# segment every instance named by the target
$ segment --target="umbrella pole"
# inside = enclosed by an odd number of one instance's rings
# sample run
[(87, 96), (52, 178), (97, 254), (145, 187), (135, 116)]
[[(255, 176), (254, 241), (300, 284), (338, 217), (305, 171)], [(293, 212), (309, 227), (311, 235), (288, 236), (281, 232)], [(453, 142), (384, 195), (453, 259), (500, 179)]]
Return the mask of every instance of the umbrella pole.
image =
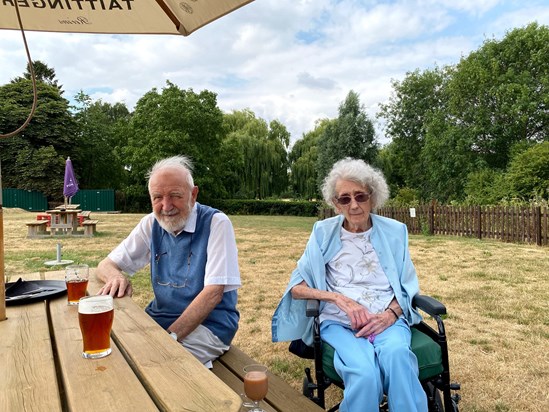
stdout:
[(0, 322), (6, 319), (5, 293), (5, 283), (4, 260), (4, 248), (3, 225), (3, 218), (2, 187), (1, 164), (0, 165)]
[(4, 252), (3, 229), (3, 215), (1, 189), (1, 184), (0, 187), (0, 280), (0, 322), (6, 319), (5, 293), (5, 284), (4, 261)]

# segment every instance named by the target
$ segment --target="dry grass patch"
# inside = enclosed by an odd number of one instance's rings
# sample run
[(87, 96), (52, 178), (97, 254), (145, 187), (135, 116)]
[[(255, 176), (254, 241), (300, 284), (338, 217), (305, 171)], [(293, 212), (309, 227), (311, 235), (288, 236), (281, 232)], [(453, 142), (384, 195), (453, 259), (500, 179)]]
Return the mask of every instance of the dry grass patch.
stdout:
[[(547, 383), (549, 379), (549, 249), (540, 247), (461, 238), (410, 236), (410, 252), (418, 272), (422, 292), (440, 299), (447, 307), (449, 313), (445, 322), (449, 339), (452, 379), (462, 384), (460, 410), (471, 412), (544, 412), (549, 410)], [(288, 343), (271, 343), (271, 316), (285, 289), (290, 275), (305, 246), (315, 218), (248, 216), (233, 216), (242, 275), (242, 287), (239, 293), (240, 327), (234, 342), (251, 356), (265, 364), (300, 391), (304, 365), (312, 366), (310, 362), (299, 359), (288, 352)], [(133, 227), (143, 215), (91, 213), (99, 221), (97, 238), (26, 239), (25, 221), (35, 219), (35, 214), (13, 209), (4, 209), (4, 224), (6, 273), (22, 274), (39, 270), (45, 261), (55, 259), (56, 242), (63, 243), (63, 257), (95, 266)], [(151, 299), (148, 271), (144, 270), (134, 276), (135, 298), (142, 307)], [(340, 397), (338, 390), (330, 390), (328, 396), (332, 402)]]

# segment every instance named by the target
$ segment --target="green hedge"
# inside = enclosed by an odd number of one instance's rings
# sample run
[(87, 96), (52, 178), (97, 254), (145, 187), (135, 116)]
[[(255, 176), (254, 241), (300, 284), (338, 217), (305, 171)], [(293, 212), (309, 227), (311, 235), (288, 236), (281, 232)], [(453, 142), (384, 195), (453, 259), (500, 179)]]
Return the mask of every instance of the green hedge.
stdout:
[[(229, 215), (281, 215), (294, 216), (313, 217), (317, 216), (324, 205), (322, 201), (293, 201), (271, 200), (236, 200), (218, 199), (216, 200), (204, 201), (204, 204), (211, 206), (220, 210)], [(125, 195), (118, 191), (116, 202), (117, 210), (127, 213), (148, 213), (152, 210), (149, 197), (144, 195), (140, 196)]]
[(228, 200), (218, 199), (220, 200), (210, 201), (208, 205), (218, 209), (229, 215), (284, 215), (310, 217), (318, 216), (319, 211), (323, 202), (315, 201), (292, 201), (270, 200)]

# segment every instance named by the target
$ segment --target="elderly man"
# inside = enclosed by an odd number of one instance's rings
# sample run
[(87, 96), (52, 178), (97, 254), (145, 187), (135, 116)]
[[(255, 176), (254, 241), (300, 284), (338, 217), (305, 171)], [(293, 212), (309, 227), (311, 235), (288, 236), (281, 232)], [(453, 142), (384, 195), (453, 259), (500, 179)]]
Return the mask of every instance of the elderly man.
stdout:
[(97, 276), (106, 283), (98, 293), (119, 297), (132, 294), (132, 286), (128, 277), (149, 264), (154, 297), (145, 310), (151, 317), (206, 366), (211, 368), (211, 362), (228, 350), (238, 327), (239, 314), (236, 308), (237, 290), (240, 285), (240, 276), (234, 230), (227, 216), (215, 209), (197, 202), (198, 187), (194, 185), (190, 162), (185, 156), (176, 156), (161, 160), (154, 165), (148, 175), (148, 186), (153, 212), (144, 217), (128, 236), (98, 265)]

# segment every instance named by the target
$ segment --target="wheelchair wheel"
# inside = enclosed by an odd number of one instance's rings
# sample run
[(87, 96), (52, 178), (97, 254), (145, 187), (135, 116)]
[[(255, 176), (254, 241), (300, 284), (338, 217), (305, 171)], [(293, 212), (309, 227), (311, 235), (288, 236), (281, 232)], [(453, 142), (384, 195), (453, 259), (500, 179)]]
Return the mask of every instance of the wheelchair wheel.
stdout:
[(440, 390), (435, 387), (431, 382), (424, 385), (425, 392), (427, 396), (428, 404), (428, 412), (450, 412), (452, 411), (444, 411), (444, 405), (442, 397)]

